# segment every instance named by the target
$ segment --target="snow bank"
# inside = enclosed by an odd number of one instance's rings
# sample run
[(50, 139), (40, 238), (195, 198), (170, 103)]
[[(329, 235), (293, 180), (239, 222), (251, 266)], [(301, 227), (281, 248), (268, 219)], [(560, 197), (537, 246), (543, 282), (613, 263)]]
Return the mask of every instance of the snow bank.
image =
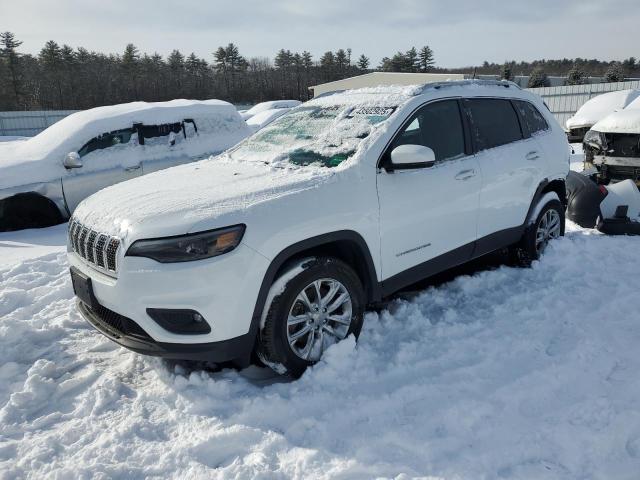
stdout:
[(591, 127), (594, 131), (606, 133), (617, 133), (640, 134), (640, 109), (637, 108), (633, 109), (626, 109), (612, 113), (601, 120)]
[(569, 237), (555, 243), (532, 269), (497, 268), (426, 290), (407, 300), (396, 300), (380, 313), (367, 313), (359, 346), (349, 339), (331, 348), (324, 361), (295, 382), (285, 382), (256, 367), (242, 372), (195, 370), (126, 352), (93, 330), (75, 313), (65, 255), (53, 255), (0, 270), (0, 476), (7, 478), (412, 478), (480, 479), (485, 478), (536, 479), (636, 478), (640, 465), (640, 356), (640, 313), (631, 298), (637, 296), (637, 239), (605, 236), (571, 227)]
[(278, 100), (274, 101), (269, 101), (260, 103), (256, 105), (251, 108), (240, 113), (240, 114), (245, 121), (252, 117), (259, 113), (264, 112), (269, 110), (282, 109), (290, 109), (299, 106), (302, 102), (295, 100)]
[(590, 127), (611, 113), (619, 109), (623, 109), (633, 101), (640, 96), (640, 90), (628, 89), (601, 94), (589, 100), (577, 111), (575, 115), (567, 120), (566, 125), (567, 129), (586, 127)]
[[(138, 102), (94, 108), (69, 115), (37, 135), (25, 141), (0, 143), (0, 188), (52, 180), (68, 174), (62, 164), (65, 154), (79, 150), (86, 142), (99, 135), (116, 130), (131, 127), (135, 123), (154, 125), (181, 122), (185, 119), (194, 119), (198, 128), (198, 136), (180, 145), (187, 155), (212, 153), (225, 150), (250, 134), (250, 130), (230, 103), (217, 100), (196, 101), (192, 100), (175, 100), (167, 102), (150, 103)], [(159, 158), (172, 156), (166, 144), (145, 146), (144, 153), (133, 140), (126, 145), (121, 145), (116, 149), (129, 148), (128, 156), (131, 161)], [(103, 167), (107, 161), (119, 163), (121, 159), (114, 159), (111, 149), (93, 152), (89, 155), (102, 155), (100, 163)]]

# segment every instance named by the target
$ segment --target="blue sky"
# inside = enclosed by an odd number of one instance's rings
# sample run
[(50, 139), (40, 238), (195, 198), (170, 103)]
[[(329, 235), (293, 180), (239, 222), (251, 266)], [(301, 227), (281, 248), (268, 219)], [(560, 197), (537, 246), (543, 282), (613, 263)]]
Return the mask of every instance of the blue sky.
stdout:
[(22, 51), (36, 53), (48, 39), (103, 52), (121, 52), (129, 41), (145, 52), (166, 54), (176, 48), (185, 53), (194, 52), (208, 60), (217, 46), (235, 42), (245, 57), (264, 56), (272, 57), (279, 48), (311, 51), (316, 59), (326, 50), (351, 47), (355, 57), (365, 52), (375, 64), (384, 56), (414, 46), (430, 45), (435, 51), (437, 65), (446, 67), (476, 65), (485, 60), (501, 62), (507, 59), (528, 60), (542, 58), (584, 57), (606, 59), (621, 59), (640, 55), (640, 3), (636, 0), (538, 0), (534, 1), (462, 0), (387, 0), (241, 0), (181, 1), (149, 0), (41, 0), (0, 0), (0, 30), (12, 30), (23, 43)]

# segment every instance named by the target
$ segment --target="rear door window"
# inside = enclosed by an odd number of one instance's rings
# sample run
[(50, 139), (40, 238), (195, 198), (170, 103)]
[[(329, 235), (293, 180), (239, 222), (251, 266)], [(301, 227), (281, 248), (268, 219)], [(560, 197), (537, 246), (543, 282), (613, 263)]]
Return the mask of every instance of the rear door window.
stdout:
[(137, 125), (139, 140), (140, 145), (153, 145), (171, 143), (169, 144), (174, 145), (177, 138), (177, 134), (183, 135), (183, 122), (172, 123), (155, 125)]
[(478, 98), (476, 99), (466, 99), (464, 102), (471, 125), (471, 134), (477, 151), (493, 148), (521, 140), (523, 136), (520, 126), (519, 120), (515, 110), (510, 101), (506, 99), (498, 99)]
[(515, 99), (514, 104), (522, 122), (525, 133), (529, 136), (549, 130), (549, 126), (543, 116), (535, 106), (529, 102)]

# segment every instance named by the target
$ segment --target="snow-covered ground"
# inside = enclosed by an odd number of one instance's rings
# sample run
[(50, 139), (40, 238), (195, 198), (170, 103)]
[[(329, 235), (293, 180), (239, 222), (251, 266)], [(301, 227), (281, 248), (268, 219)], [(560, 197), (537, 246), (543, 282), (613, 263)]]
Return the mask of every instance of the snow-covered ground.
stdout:
[[(638, 307), (638, 238), (608, 237), (570, 225), (567, 237), (554, 243), (542, 260), (529, 269), (498, 267), (427, 289), (408, 299), (395, 299), (381, 313), (368, 312), (359, 345), (350, 339), (331, 348), (323, 361), (295, 382), (281, 381), (267, 370), (253, 367), (243, 371), (205, 369), (139, 356), (118, 347), (88, 326), (76, 312), (64, 253), (54, 252), (28, 259), (7, 244), (27, 242), (19, 233), (1, 235), (0, 242), (0, 342), (0, 478), (339, 478), (554, 479), (637, 479), (640, 471), (640, 314)], [(50, 233), (63, 239), (62, 226)], [(34, 243), (48, 233), (40, 230)]]

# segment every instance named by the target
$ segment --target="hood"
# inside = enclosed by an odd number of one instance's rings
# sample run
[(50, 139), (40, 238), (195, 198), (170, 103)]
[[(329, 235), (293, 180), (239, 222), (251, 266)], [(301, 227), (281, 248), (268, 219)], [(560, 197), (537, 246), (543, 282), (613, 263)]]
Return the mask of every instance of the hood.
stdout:
[(592, 126), (592, 130), (599, 132), (606, 133), (633, 134), (640, 134), (640, 109), (626, 109), (610, 114)]
[(576, 113), (576, 114), (567, 120), (566, 125), (567, 129), (587, 127), (590, 127), (608, 115), (615, 111), (626, 107), (640, 96), (640, 90), (628, 89), (601, 94), (586, 102)]
[(118, 236), (124, 240), (128, 238), (147, 238), (176, 235), (211, 229), (244, 222), (249, 216), (251, 207), (305, 190), (310, 189), (336, 175), (330, 168), (317, 168), (301, 167), (281, 168), (259, 163), (231, 161), (225, 155), (157, 172), (109, 187), (84, 200), (72, 215), (80, 222), (100, 232)]
[(41, 157), (28, 150), (30, 140), (13, 140), (15, 141), (0, 142), (0, 189), (26, 184), (47, 181), (58, 178), (64, 173), (64, 169), (61, 157), (59, 162), (43, 162)]

